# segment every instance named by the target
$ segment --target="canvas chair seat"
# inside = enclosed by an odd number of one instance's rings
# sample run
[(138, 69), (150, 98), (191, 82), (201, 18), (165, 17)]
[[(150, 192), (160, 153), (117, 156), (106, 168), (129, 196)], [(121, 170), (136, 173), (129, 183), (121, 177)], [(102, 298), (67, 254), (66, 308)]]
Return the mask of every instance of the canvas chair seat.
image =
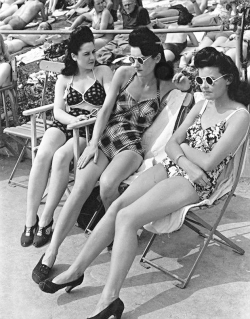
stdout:
[[(216, 189), (209, 199), (204, 200), (201, 202), (187, 206), (159, 220), (150, 223), (144, 226), (145, 229), (153, 234), (142, 255), (140, 262), (144, 266), (150, 265), (162, 271), (166, 274), (179, 281), (177, 286), (181, 288), (185, 288), (189, 282), (202, 256), (211, 240), (214, 240), (231, 248), (236, 252), (240, 254), (244, 254), (244, 250), (219, 232), (217, 228), (233, 196), (243, 169), (245, 160), (248, 143), (248, 132), (232, 159), (219, 177)], [(206, 240), (197, 257), (189, 273), (185, 279), (181, 278), (146, 257), (146, 256), (154, 241), (157, 235), (167, 233), (171, 233), (180, 229), (184, 224), (197, 233), (207, 239)], [(214, 224), (210, 225), (200, 217), (197, 213), (200, 210), (209, 209), (213, 207), (218, 207), (223, 201), (224, 203), (217, 218), (215, 219)], [(197, 225), (208, 230), (208, 234), (202, 233), (200, 229), (196, 227)], [(214, 235), (220, 238), (220, 240), (214, 239)]]

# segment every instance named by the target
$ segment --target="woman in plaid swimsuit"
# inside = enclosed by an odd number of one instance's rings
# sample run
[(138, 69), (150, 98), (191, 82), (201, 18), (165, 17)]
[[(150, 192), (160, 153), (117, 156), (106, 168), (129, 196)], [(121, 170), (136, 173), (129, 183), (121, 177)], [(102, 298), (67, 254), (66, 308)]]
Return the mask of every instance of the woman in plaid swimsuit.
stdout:
[[(90, 194), (100, 177), (100, 193), (106, 210), (119, 195), (118, 188), (121, 182), (137, 170), (142, 161), (144, 152), (141, 143), (142, 134), (152, 123), (160, 111), (160, 99), (177, 86), (184, 90), (189, 88), (189, 81), (182, 74), (176, 83), (172, 82), (173, 74), (173, 65), (166, 62), (159, 38), (145, 26), (133, 31), (128, 38), (131, 46), (131, 58), (132, 66), (120, 67), (116, 72), (103, 106), (98, 114), (91, 141), (79, 159), (74, 186), (60, 213), (59, 218), (54, 230), (51, 242), (45, 254), (33, 271), (33, 279), (37, 282), (46, 279), (55, 260), (60, 245), (75, 223), (82, 206)], [(46, 275), (42, 272), (46, 268)]]
[[(46, 130), (40, 145), (30, 173), (28, 189), (26, 223), (21, 238), (21, 246), (26, 247), (32, 244), (37, 247), (41, 247), (49, 241), (51, 237), (54, 211), (66, 189), (68, 183), (70, 162), (73, 158), (73, 144), (72, 131), (67, 130), (67, 125), (92, 116), (103, 104), (113, 75), (111, 69), (106, 66), (101, 66), (95, 67), (95, 55), (94, 38), (91, 30), (87, 27), (80, 27), (71, 33), (65, 60), (65, 66), (58, 78), (55, 89), (54, 114), (53, 126)], [(39, 221), (37, 214), (39, 206), (47, 184), (51, 165), (50, 189), (44, 209)], [(82, 152), (86, 145), (85, 136), (85, 130), (81, 128), (79, 143)]]
[[(46, 293), (52, 293), (66, 286), (72, 288), (82, 283), (84, 276), (84, 272), (93, 261), (114, 238), (114, 241), (109, 272), (103, 292), (91, 319), (107, 319), (113, 316), (120, 319), (125, 306), (119, 296), (122, 285), (137, 253), (138, 240), (137, 231), (144, 225), (162, 218), (171, 213), (187, 205), (199, 202), (201, 198), (208, 198), (221, 171), (231, 159), (247, 134), (250, 120), (249, 114), (244, 106), (248, 104), (250, 99), (249, 86), (240, 82), (239, 72), (232, 59), (212, 48), (205, 48), (197, 53), (195, 57), (195, 66), (199, 68), (199, 75), (196, 79), (204, 94), (204, 98), (209, 102), (200, 101), (192, 109), (182, 124), (175, 132), (166, 146), (166, 152), (174, 164), (170, 166), (168, 160), (156, 165), (139, 176), (116, 201), (114, 201), (102, 219), (94, 229), (74, 263), (64, 272), (52, 280), (46, 280), (38, 285)], [(184, 172), (178, 173), (180, 167), (189, 177), (182, 176)], [(194, 187), (195, 183), (200, 188)]]

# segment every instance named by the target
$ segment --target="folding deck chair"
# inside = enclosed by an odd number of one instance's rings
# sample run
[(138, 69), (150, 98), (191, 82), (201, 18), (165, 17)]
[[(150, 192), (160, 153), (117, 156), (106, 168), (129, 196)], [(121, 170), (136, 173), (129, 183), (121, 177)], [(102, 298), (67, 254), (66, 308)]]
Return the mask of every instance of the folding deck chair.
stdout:
[[(209, 205), (199, 204), (189, 208), (187, 214), (183, 216), (185, 225), (198, 234), (206, 239), (200, 250), (198, 255), (186, 278), (182, 278), (152, 261), (146, 257), (157, 235), (161, 235), (156, 230), (151, 228), (151, 225), (143, 226), (148, 230), (154, 232), (143, 253), (140, 260), (141, 265), (146, 268), (155, 267), (180, 282), (175, 285), (180, 288), (185, 288), (188, 284), (198, 265), (210, 242), (214, 241), (229, 247), (235, 252), (241, 255), (244, 255), (244, 250), (237, 245), (232, 241), (221, 233), (217, 228), (223, 216), (226, 211), (231, 199), (234, 195), (241, 173), (242, 172), (248, 144), (249, 132), (248, 132), (243, 144), (234, 156), (235, 168), (232, 177), (233, 180), (230, 188), (226, 192), (221, 194), (214, 202)], [(209, 224), (199, 216), (197, 215), (196, 211), (212, 208), (225, 201), (217, 217), (212, 225)], [(199, 227), (203, 228), (208, 231), (208, 234), (203, 233)], [(214, 238), (214, 234), (217, 238)], [(178, 228), (174, 230), (180, 229)]]
[(30, 149), (32, 156), (32, 163), (33, 163), (37, 149), (38, 149), (39, 143), (43, 136), (45, 131), (49, 126), (52, 122), (46, 119), (46, 112), (53, 110), (53, 104), (45, 105), (44, 104), (49, 72), (59, 73), (63, 67), (63, 63), (42, 60), (40, 63), (40, 69), (45, 71), (45, 79), (43, 89), (41, 104), (42, 106), (32, 109), (24, 111), (22, 115), (30, 116), (30, 121), (26, 123), (19, 126), (11, 127), (6, 127), (3, 132), (8, 135), (14, 139), (19, 145), (23, 145), (21, 151), (9, 178), (8, 183), (12, 185), (16, 185), (24, 187), (27, 187), (27, 185), (13, 180), (17, 167), (23, 157), (24, 153), (26, 149)]

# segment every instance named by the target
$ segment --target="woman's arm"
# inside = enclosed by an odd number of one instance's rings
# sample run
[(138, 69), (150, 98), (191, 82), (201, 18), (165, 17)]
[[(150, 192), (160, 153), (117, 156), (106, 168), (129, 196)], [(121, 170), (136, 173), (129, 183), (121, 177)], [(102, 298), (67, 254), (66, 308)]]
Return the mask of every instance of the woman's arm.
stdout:
[(69, 115), (65, 110), (65, 102), (63, 98), (65, 94), (65, 90), (67, 86), (67, 82), (66, 78), (62, 75), (59, 75), (55, 87), (54, 111), (54, 118), (63, 124), (67, 124), (65, 125), (79, 121), (80, 120), (76, 117)]
[(250, 117), (248, 113), (244, 111), (239, 111), (229, 119), (228, 124), (224, 133), (220, 139), (215, 145), (211, 152), (207, 153), (194, 149), (190, 147), (186, 144), (181, 144), (181, 147), (185, 155), (189, 160), (198, 165), (205, 171), (210, 171), (216, 168), (222, 160), (226, 158), (231, 152), (233, 155), (237, 148), (240, 144), (242, 140), (245, 136), (249, 125), (249, 121)]
[(111, 85), (102, 107), (98, 113), (96, 122), (94, 128), (93, 134), (89, 146), (86, 147), (78, 162), (78, 168), (83, 168), (93, 157), (96, 164), (98, 157), (98, 143), (101, 136), (107, 124), (111, 114), (116, 101), (117, 96), (126, 76), (126, 71), (127, 67), (120, 67), (116, 72), (111, 83)]
[(74, 29), (78, 26), (82, 24), (85, 21), (91, 22), (92, 20), (92, 16), (90, 12), (86, 12), (88, 13), (85, 13), (81, 15), (75, 20), (70, 28), (71, 29), (73, 30)]
[[(110, 15), (110, 12), (106, 9), (104, 9), (102, 13), (100, 27), (99, 31), (100, 30), (105, 30), (107, 29), (111, 13)], [(94, 34), (94, 38), (99, 38), (104, 36), (104, 34)]]
[(107, 95), (109, 91), (110, 86), (111, 86), (113, 75), (114, 75), (112, 71), (109, 66), (104, 65), (100, 65), (99, 67), (98, 65), (98, 72), (100, 72), (102, 80), (102, 82), (101, 82)]
[(193, 32), (189, 33), (188, 32), (188, 36), (193, 45), (197, 47), (199, 46), (199, 42), (198, 42), (196, 37)]
[(193, 107), (180, 127), (176, 131), (172, 136), (168, 142), (165, 148), (167, 155), (171, 158), (173, 162), (180, 166), (182, 169), (186, 171), (192, 181), (197, 183), (201, 181), (206, 181), (204, 182), (209, 183), (208, 179), (205, 173), (199, 165), (195, 163), (185, 156), (185, 152), (183, 150), (181, 146), (184, 141), (185, 142), (187, 129), (194, 123), (195, 118), (199, 113), (203, 105), (204, 101), (200, 101)]

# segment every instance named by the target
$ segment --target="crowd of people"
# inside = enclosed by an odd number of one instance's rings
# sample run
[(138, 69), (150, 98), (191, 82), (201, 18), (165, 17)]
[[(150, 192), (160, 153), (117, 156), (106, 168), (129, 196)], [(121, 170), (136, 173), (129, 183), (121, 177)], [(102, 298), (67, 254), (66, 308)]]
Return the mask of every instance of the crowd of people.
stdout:
[[(24, 247), (49, 245), (32, 271), (32, 278), (44, 293), (53, 293), (65, 287), (70, 291), (83, 282), (85, 270), (112, 241), (113, 245), (109, 274), (100, 299), (90, 318), (106, 319), (113, 315), (118, 319), (122, 316), (124, 305), (119, 296), (123, 283), (136, 255), (138, 243), (137, 232), (144, 225), (172, 213), (185, 206), (210, 198), (216, 189), (220, 174), (227, 168), (245, 137), (249, 127), (250, 117), (247, 109), (250, 99), (249, 85), (241, 80), (235, 61), (235, 34), (231, 31), (208, 32), (199, 44), (194, 33), (168, 33), (164, 44), (151, 28), (178, 29), (213, 21), (217, 24), (235, 12), (235, 1), (219, 0), (210, 11), (207, 0), (178, 1), (170, 7), (149, 13), (140, 0), (110, 0), (105, 3), (101, 0), (80, 0), (69, 8), (71, 14), (78, 14), (72, 24), (64, 59), (64, 67), (56, 82), (55, 91), (53, 124), (45, 133), (32, 166), (29, 178), (26, 219), (20, 243)], [(195, 81), (202, 94), (202, 99), (194, 105), (185, 119), (166, 144), (165, 157), (160, 163), (145, 171), (120, 195), (118, 186), (141, 166), (145, 153), (142, 142), (143, 134), (152, 124), (163, 109), (162, 101), (174, 88), (188, 93), (192, 88), (189, 79), (181, 72), (175, 72), (173, 62), (179, 59), (182, 66), (192, 63), (197, 73)], [(50, 276), (62, 243), (74, 225), (83, 205), (99, 180), (100, 194), (106, 213), (94, 229), (73, 264), (64, 272), (54, 278)], [(0, 12), (1, 29), (22, 28), (32, 20), (27, 15), (34, 17), (40, 12), (43, 20), (48, 19), (43, 0), (4, 2)], [(73, 157), (73, 142), (72, 133), (66, 126), (97, 115), (96, 123), (90, 127), (90, 141), (87, 146), (85, 130), (80, 128), (79, 146), (81, 154), (77, 164), (74, 185), (54, 225), (53, 215), (67, 187), (70, 163)], [(15, 52), (14, 47), (22, 48), (25, 44), (32, 45), (42, 43), (48, 37), (41, 35), (14, 35), (4, 40), (0, 35), (1, 54), (0, 69), (2, 74), (6, 74), (3, 85), (9, 80), (9, 52)], [(118, 8), (122, 19), (122, 28), (132, 32), (128, 34), (92, 34), (96, 30), (113, 30), (118, 20)], [(108, 64), (119, 56), (127, 56), (131, 64), (120, 66), (114, 74)], [(38, 210), (50, 175), (50, 179), (47, 199), (42, 214), (38, 218)], [(244, 31), (242, 56), (246, 59), (250, 36), (249, 31)], [(196, 48), (196, 53), (181, 53), (188, 45), (188, 38)], [(156, 19), (176, 17), (177, 23), (166, 25)], [(50, 13), (55, 11), (58, 2), (50, 0), (48, 4)], [(42, 22), (37, 29), (50, 30), (51, 26), (46, 22)], [(14, 5), (16, 10), (9, 19), (4, 16), (7, 10), (14, 10)], [(89, 12), (77, 11), (86, 6), (90, 8)]]

